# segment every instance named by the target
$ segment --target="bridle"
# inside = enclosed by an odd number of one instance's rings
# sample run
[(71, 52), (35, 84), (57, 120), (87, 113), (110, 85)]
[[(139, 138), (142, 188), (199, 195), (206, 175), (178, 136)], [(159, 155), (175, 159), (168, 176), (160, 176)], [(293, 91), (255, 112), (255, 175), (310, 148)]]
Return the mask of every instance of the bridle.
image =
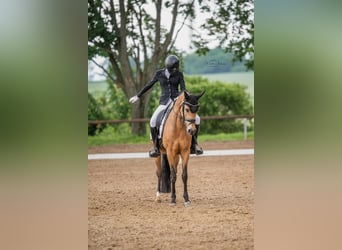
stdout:
[(185, 113), (184, 111), (185, 105), (189, 106), (190, 108), (191, 113), (197, 113), (198, 110), (200, 106), (199, 104), (192, 104), (188, 102), (184, 101), (181, 103), (182, 107), (182, 116), (181, 116), (183, 123), (187, 122), (191, 124), (194, 124), (195, 123), (195, 119), (189, 119), (185, 118)]

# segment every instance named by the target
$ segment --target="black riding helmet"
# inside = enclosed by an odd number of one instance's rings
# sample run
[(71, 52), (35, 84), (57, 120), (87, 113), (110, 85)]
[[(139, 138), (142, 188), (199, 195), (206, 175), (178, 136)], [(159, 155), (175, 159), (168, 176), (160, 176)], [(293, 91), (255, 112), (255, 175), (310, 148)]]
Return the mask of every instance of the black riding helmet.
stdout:
[(169, 55), (166, 59), (165, 62), (165, 66), (170, 73), (177, 72), (179, 69), (179, 60), (177, 56), (173, 55)]

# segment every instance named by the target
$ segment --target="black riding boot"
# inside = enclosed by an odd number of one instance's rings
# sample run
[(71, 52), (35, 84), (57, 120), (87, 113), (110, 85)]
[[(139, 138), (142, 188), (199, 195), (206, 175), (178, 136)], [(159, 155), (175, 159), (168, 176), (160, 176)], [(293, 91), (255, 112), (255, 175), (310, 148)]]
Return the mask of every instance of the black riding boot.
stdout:
[(192, 141), (190, 150), (190, 154), (194, 154), (199, 155), (203, 154), (203, 152), (202, 148), (198, 146), (197, 141), (197, 139), (199, 131), (200, 125), (196, 125), (196, 131), (194, 135), (192, 137)]
[(158, 144), (158, 132), (156, 127), (150, 127), (151, 131), (152, 141), (154, 145), (153, 150), (149, 151), (149, 156), (152, 157), (158, 157), (160, 154)]

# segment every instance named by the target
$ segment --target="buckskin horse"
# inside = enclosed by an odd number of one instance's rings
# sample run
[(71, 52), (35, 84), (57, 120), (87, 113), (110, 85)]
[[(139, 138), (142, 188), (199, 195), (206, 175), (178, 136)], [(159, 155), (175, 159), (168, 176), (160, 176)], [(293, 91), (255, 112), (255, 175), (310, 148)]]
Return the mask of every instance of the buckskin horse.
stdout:
[(156, 202), (161, 202), (160, 195), (162, 193), (171, 193), (171, 201), (170, 205), (176, 205), (176, 190), (175, 185), (177, 177), (177, 168), (180, 157), (182, 164), (182, 177), (184, 188), (183, 194), (184, 200), (184, 206), (187, 207), (191, 205), (189, 198), (187, 187), (188, 171), (188, 164), (190, 153), (190, 149), (192, 137), (196, 131), (195, 120), (199, 107), (199, 103), (198, 101), (205, 91), (203, 91), (197, 95), (191, 93), (185, 90), (178, 97), (173, 104), (173, 106), (166, 120), (159, 146), (161, 154), (155, 161), (157, 168), (156, 172), (158, 179), (156, 198)]

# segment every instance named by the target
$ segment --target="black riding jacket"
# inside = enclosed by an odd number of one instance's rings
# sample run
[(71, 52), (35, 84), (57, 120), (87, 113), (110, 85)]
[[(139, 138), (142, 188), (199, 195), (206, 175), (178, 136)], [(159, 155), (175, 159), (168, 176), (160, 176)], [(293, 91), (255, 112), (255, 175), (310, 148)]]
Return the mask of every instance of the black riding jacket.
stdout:
[[(174, 73), (171, 73), (169, 80), (166, 76), (165, 73), (165, 69), (159, 69), (161, 70), (157, 70), (152, 80), (143, 87), (137, 94), (138, 97), (140, 97), (147, 91), (158, 81), (160, 82), (161, 88), (161, 95), (159, 103), (161, 105), (166, 105), (170, 97), (173, 101), (178, 96), (181, 90), (182, 91), (186, 90), (185, 89), (185, 85), (183, 73), (178, 71)], [(180, 87), (180, 91), (179, 90), (179, 85)]]

